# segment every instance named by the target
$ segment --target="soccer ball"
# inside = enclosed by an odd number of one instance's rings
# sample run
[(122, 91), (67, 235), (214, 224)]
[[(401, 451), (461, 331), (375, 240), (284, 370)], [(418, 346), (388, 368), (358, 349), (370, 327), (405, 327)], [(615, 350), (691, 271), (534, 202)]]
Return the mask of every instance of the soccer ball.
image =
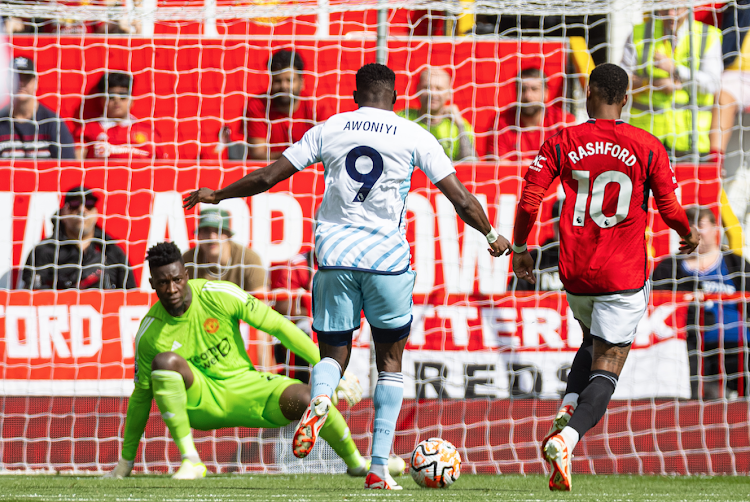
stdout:
[(446, 488), (454, 483), (459, 477), (460, 473), (461, 459), (459, 453), (451, 443), (440, 438), (430, 438), (419, 443), (412, 454), (410, 464), (410, 473), (415, 482), (422, 487), (431, 488)]

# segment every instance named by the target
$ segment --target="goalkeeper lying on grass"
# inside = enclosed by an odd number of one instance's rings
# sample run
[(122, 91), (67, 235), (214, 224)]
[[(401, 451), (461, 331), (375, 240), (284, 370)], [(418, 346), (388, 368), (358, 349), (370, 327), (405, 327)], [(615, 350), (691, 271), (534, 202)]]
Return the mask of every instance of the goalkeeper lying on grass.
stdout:
[[(135, 339), (135, 388), (128, 405), (122, 453), (117, 467), (105, 476), (121, 478), (130, 475), (139, 443), (147, 422), (153, 397), (181, 454), (182, 464), (173, 479), (196, 479), (206, 476), (206, 468), (199, 457), (192, 438), (191, 429), (209, 430), (227, 427), (277, 428), (300, 419), (310, 400), (310, 387), (285, 376), (256, 371), (246, 353), (239, 329), (239, 319), (276, 337), (291, 351), (312, 363), (320, 361), (318, 347), (292, 323), (232, 283), (220, 281), (189, 280), (179, 249), (173, 243), (160, 243), (148, 250), (147, 258), (152, 276), (150, 280), (159, 300), (143, 319)], [(351, 475), (366, 476), (370, 464), (358, 452), (344, 419), (334, 408), (320, 434), (345, 462)], [(339, 389), (351, 405), (361, 400), (362, 391), (356, 378), (342, 379)], [(391, 463), (394, 469), (403, 468), (403, 460), (394, 457)]]

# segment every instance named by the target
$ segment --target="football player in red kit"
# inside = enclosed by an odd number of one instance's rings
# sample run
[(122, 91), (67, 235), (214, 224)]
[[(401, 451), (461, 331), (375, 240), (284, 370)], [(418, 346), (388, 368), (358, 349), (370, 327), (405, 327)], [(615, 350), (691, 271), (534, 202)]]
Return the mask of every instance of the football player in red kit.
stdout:
[(562, 405), (542, 446), (544, 455), (550, 463), (552, 473), (549, 483), (550, 490), (571, 490), (571, 455), (581, 436), (596, 425), (605, 413), (632, 343), (638, 323), (646, 311), (649, 298), (645, 233), (647, 221), (649, 192), (653, 191), (656, 203), (663, 220), (681, 236), (680, 252), (687, 254), (697, 248), (699, 237), (673, 193), (677, 185), (665, 148), (653, 135), (620, 121), (621, 110), (627, 101), (628, 74), (616, 64), (602, 64), (592, 71), (587, 92), (587, 110), (591, 120), (564, 130), (546, 141), (528, 170), (515, 221), (513, 268), (519, 278), (534, 282), (533, 261), (526, 249), (526, 242), (545, 192), (558, 176), (566, 195), (560, 218), (560, 277), (566, 291), (569, 306), (584, 331), (584, 340), (573, 361)]
[(140, 160), (163, 159), (168, 157), (159, 145), (159, 135), (149, 122), (140, 122), (130, 113), (131, 103), (132, 78), (128, 73), (110, 72), (103, 75), (97, 87), (97, 92), (100, 96), (102, 114), (98, 117), (76, 125), (73, 129), (73, 136), (78, 146), (79, 157), (86, 159), (119, 159)]

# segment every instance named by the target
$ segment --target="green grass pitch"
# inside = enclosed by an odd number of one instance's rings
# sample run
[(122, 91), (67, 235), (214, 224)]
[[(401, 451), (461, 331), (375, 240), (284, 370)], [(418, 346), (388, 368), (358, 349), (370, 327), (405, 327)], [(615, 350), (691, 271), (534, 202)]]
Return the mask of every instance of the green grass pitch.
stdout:
[(541, 476), (463, 475), (452, 488), (444, 490), (421, 489), (407, 475), (398, 479), (405, 489), (399, 492), (365, 491), (362, 487), (365, 480), (344, 475), (212, 475), (201, 481), (173, 481), (167, 476), (137, 476), (123, 480), (105, 480), (94, 477), (31, 475), (0, 475), (0, 501), (111, 501), (134, 502), (144, 501), (197, 502), (262, 500), (277, 501), (355, 501), (359, 500), (408, 501), (547, 501), (558, 500), (610, 502), (647, 501), (687, 501), (725, 502), (750, 501), (750, 480), (746, 477), (717, 477), (599, 476), (584, 475), (574, 476), (572, 493), (552, 493), (547, 488), (547, 478)]

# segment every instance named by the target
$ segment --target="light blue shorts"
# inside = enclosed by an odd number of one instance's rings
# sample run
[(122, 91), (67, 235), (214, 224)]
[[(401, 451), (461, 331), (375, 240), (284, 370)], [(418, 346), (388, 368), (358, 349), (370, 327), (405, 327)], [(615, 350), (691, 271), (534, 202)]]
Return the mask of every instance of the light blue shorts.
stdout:
[(338, 346), (345, 345), (351, 341), (352, 332), (360, 327), (361, 314), (362, 310), (372, 329), (375, 342), (391, 343), (408, 336), (412, 318), (413, 290), (416, 274), (412, 269), (398, 275), (385, 275), (362, 271), (344, 270), (318, 270), (314, 276), (313, 283), (313, 330), (318, 334), (318, 338), (325, 343)]

